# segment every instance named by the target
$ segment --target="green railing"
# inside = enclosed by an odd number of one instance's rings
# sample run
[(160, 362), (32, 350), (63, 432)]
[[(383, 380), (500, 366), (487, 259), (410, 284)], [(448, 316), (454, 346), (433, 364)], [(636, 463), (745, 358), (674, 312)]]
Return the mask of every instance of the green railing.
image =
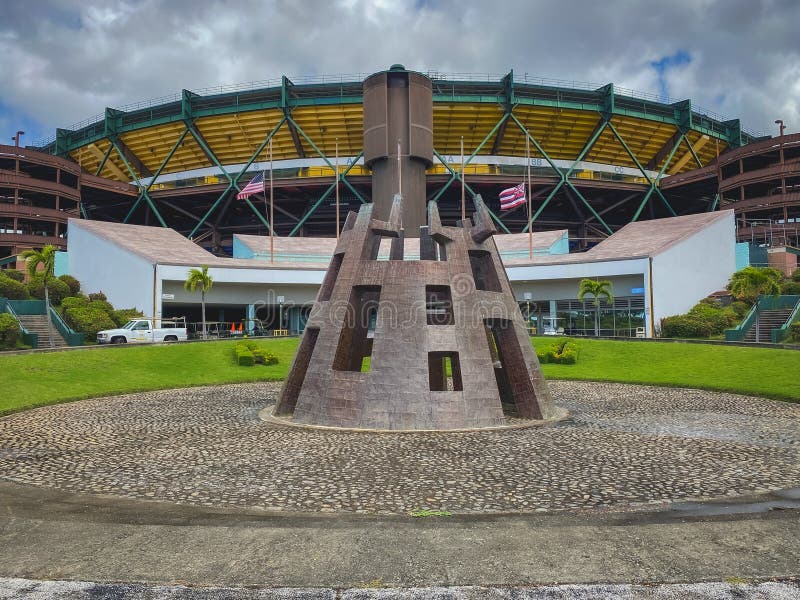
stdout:
[(779, 343), (788, 337), (791, 324), (800, 318), (800, 295), (798, 299), (791, 314), (781, 328), (773, 328), (771, 331), (771, 341), (774, 343)]
[(17, 315), (46, 315), (45, 306), (45, 302), (42, 300), (8, 300), (9, 304)]
[(21, 339), (24, 344), (34, 348), (38, 348), (38, 335), (30, 332), (20, 323), (17, 315), (9, 300), (5, 298), (0, 298), (0, 313), (6, 312), (8, 313), (17, 320), (21, 331)]
[[(800, 296), (796, 295), (782, 295), (780, 296), (759, 296), (758, 300), (738, 326), (725, 331), (725, 337), (726, 341), (742, 341), (750, 329), (755, 323), (758, 314), (764, 311), (795, 308), (794, 315), (797, 311), (796, 306), (800, 300)], [(777, 343), (779, 340), (775, 338), (777, 332), (785, 328), (788, 332), (788, 325), (784, 324), (782, 328), (772, 329), (770, 335), (771, 341)]]
[(0, 266), (3, 266), (9, 264), (14, 264), (18, 261), (18, 257), (17, 255), (13, 255), (0, 259)]
[(65, 323), (57, 311), (51, 307), (51, 320), (60, 334), (69, 346), (82, 346), (84, 343), (84, 334), (75, 332)]

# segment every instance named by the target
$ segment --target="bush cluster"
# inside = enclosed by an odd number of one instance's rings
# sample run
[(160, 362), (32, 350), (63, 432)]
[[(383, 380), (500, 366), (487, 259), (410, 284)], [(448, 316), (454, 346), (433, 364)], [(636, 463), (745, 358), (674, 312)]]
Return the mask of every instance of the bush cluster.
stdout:
[(5, 276), (18, 282), (24, 282), (25, 278), (25, 273), (16, 269), (8, 269), (0, 271), (0, 275)]
[[(63, 281), (57, 278), (50, 278), (48, 281), (48, 288), (51, 305), (55, 306), (60, 305), (65, 298), (71, 295), (71, 291), (69, 285)], [(29, 294), (36, 299), (45, 300), (44, 277), (38, 275), (28, 282), (27, 287)]]
[(662, 320), (662, 336), (673, 338), (707, 338), (722, 335), (727, 328), (732, 327), (746, 315), (750, 308), (746, 302), (736, 301), (725, 307), (718, 301), (714, 299), (705, 299), (695, 305), (687, 314), (667, 317)]
[(13, 300), (26, 300), (30, 297), (27, 289), (25, 285), (15, 279), (6, 276), (4, 271), (0, 276), (0, 297), (4, 297)]
[(11, 349), (17, 347), (21, 334), (19, 324), (13, 316), (7, 313), (0, 313), (0, 349)]
[(67, 284), (70, 290), (70, 295), (76, 295), (80, 292), (81, 288), (80, 283), (76, 278), (67, 274), (65, 274), (58, 277), (58, 279)]
[(579, 352), (579, 347), (573, 340), (563, 339), (556, 342), (545, 348), (537, 349), (537, 356), (541, 364), (553, 363), (554, 364), (576, 364)]
[(789, 332), (789, 341), (795, 343), (800, 343), (800, 321), (796, 321), (790, 325)]
[(91, 294), (87, 297), (81, 294), (65, 298), (62, 302), (60, 311), (66, 323), (77, 332), (84, 334), (87, 340), (94, 340), (98, 331), (119, 327), (131, 319), (143, 315), (135, 309), (123, 309), (117, 310), (106, 300), (105, 295), (101, 294)]
[(237, 341), (235, 348), (235, 353), (238, 366), (253, 366), (254, 364), (273, 365), (280, 363), (278, 357), (274, 354), (258, 346), (255, 342), (248, 340)]

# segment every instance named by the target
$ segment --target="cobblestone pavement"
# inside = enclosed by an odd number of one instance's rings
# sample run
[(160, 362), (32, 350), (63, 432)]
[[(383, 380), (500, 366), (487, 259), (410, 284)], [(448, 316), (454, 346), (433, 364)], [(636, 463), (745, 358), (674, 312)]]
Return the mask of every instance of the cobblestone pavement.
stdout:
[(37, 581), (25, 579), (0, 579), (0, 600), (100, 600), (105, 599), (126, 600), (283, 600), (291, 598), (313, 600), (549, 600), (710, 600), (796, 600), (800, 594), (800, 588), (795, 582), (729, 583), (712, 582), (707, 583), (649, 585), (561, 585), (534, 587), (451, 587), (338, 589), (324, 588), (281, 588), (259, 589), (225, 588), (195, 588), (184, 586), (152, 586), (140, 584), (57, 581)]
[(0, 478), (13, 482), (58, 488), (67, 491), (160, 500), (205, 506), (294, 511), (405, 513), (422, 508), (462, 513), (578, 509), (726, 497), (800, 486), (800, 405), (707, 391), (579, 382), (549, 382), (557, 403), (571, 412), (569, 419), (548, 427), (451, 433), (377, 433), (311, 430), (260, 421), (258, 412), (273, 403), (280, 385), (265, 383), (171, 390), (76, 402), (22, 412), (0, 420)]

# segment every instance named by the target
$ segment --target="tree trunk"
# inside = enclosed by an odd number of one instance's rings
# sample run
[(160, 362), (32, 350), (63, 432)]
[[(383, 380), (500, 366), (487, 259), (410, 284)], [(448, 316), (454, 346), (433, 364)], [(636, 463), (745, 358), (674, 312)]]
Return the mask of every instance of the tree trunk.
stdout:
[(207, 338), (206, 317), (205, 306), (205, 292), (201, 290), (201, 313), (203, 333), (203, 339), (206, 340)]
[(599, 315), (599, 304), (595, 309), (595, 337), (599, 337), (600, 326)]
[(55, 347), (50, 310), (49, 291), (47, 285), (45, 281), (44, 287), (45, 293), (46, 315), (48, 328), (49, 344), (51, 349)]

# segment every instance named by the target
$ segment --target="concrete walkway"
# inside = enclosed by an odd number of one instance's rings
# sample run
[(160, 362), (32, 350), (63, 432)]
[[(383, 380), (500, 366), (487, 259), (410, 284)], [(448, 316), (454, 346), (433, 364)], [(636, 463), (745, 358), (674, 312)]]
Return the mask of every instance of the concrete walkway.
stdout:
[[(800, 510), (794, 509), (791, 495), (764, 497), (768, 504), (714, 504), (648, 512), (609, 512), (598, 509), (582, 512), (516, 516), (493, 515), (428, 518), (365, 516), (323, 516), (216, 509), (67, 493), (38, 487), (0, 482), (0, 577), (40, 580), (70, 580), (88, 582), (141, 582), (153, 584), (274, 588), (285, 587), (347, 589), (363, 587), (522, 586), (574, 583), (624, 583), (730, 581), (783, 579), (800, 576)], [(755, 599), (793, 597), (752, 595)], [(552, 598), (593, 596), (523, 596)]]

